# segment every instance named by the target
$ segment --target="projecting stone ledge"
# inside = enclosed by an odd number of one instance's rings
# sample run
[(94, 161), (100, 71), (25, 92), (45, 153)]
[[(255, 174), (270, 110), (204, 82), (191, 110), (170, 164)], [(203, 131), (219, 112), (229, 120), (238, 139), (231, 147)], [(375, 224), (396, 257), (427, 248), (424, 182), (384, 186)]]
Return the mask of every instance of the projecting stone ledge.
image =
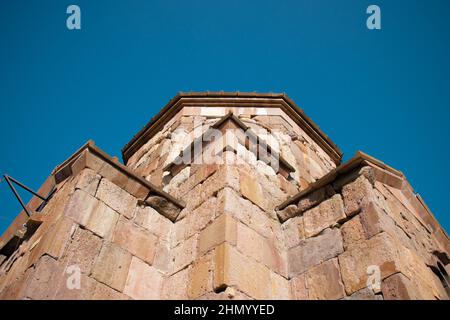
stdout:
[[(123, 165), (115, 158), (111, 157), (96, 146), (94, 142), (90, 140), (64, 162), (56, 167), (37, 192), (41, 194), (47, 194), (54, 185), (59, 189), (63, 188), (66, 181), (80, 175), (77, 187), (87, 193), (97, 197), (114, 210), (130, 218), (133, 213), (128, 209), (136, 205), (136, 200), (152, 207), (162, 215), (174, 221), (185, 205), (183, 201), (177, 199), (136, 174), (129, 168)], [(17, 235), (26, 232), (23, 226), (27, 224), (30, 219), (35, 219), (38, 215), (41, 223), (47, 218), (38, 213), (29, 218), (23, 210), (0, 238), (0, 249), (6, 250), (10, 247), (16, 247), (23, 239)], [(34, 196), (27, 205), (33, 213), (42, 204), (42, 200)]]

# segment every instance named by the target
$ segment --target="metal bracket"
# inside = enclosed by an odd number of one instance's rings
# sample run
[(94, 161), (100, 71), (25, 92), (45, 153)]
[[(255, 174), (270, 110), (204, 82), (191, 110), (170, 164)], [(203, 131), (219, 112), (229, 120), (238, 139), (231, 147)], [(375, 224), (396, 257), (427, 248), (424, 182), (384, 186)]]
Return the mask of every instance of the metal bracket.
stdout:
[(29, 210), (24, 203), (14, 186), (13, 183), (19, 186), (27, 191), (31, 193), (35, 196), (43, 200), (43, 203), (38, 207), (38, 211), (42, 210), (43, 206), (47, 203), (56, 190), (56, 186), (53, 186), (53, 187), (49, 194), (45, 197), (42, 196), (28, 187), (23, 184), (15, 179), (11, 177), (6, 174), (3, 175), (5, 181), (6, 181), (17, 199), (24, 210), (30, 218), (31, 214)]

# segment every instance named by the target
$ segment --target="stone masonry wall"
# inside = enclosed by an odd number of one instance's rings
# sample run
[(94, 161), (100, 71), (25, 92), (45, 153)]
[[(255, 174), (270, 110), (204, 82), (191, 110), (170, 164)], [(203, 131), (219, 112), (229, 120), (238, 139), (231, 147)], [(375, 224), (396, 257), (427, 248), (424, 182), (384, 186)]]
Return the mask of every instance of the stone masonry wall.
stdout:
[[(297, 125), (286, 120), (287, 116), (282, 111), (278, 110), (279, 115), (255, 115), (270, 110), (263, 108), (256, 108), (258, 112), (243, 114), (239, 116), (242, 121), (276, 150), (297, 170), (291, 174), (290, 187), (296, 191), (305, 189), (310, 184), (324, 175), (336, 166), (329, 156)], [(202, 116), (201, 112), (196, 115), (190, 115), (196, 112), (185, 111), (180, 113), (146, 143), (128, 160), (127, 165), (138, 174), (143, 176), (156, 185), (163, 187), (166, 183), (163, 178), (166, 174), (162, 169), (171, 162), (197, 137), (213, 124), (218, 121), (220, 117)], [(240, 112), (232, 108), (223, 108), (223, 114), (230, 111)]]
[[(448, 258), (449, 253), (418, 218), (406, 199), (400, 197), (398, 189), (375, 180), (371, 167), (365, 167), (357, 179), (342, 186), (339, 182), (332, 183), (307, 195), (294, 204), (279, 212), (280, 217), (287, 219), (282, 225), (288, 250), (289, 275), (293, 297), (299, 299), (447, 299), (449, 296), (435, 271), (439, 259), (432, 253), (444, 251)], [(382, 282), (380, 288), (375, 290), (367, 283), (371, 266), (379, 267)]]

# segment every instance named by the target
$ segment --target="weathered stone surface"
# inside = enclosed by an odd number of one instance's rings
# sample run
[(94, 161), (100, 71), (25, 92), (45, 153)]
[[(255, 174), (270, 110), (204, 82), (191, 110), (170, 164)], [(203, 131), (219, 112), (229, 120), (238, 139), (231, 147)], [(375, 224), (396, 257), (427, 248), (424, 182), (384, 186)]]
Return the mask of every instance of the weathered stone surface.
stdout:
[(343, 239), (344, 249), (349, 250), (353, 246), (359, 244), (366, 239), (363, 227), (360, 220), (360, 215), (358, 215), (353, 218), (342, 225), (341, 230), (342, 235)]
[(97, 199), (90, 195), (86, 192), (82, 190), (76, 190), (72, 196), (69, 202), (65, 208), (65, 215), (81, 225), (85, 226), (88, 220), (90, 215), (95, 209), (98, 206), (99, 202)]
[(270, 299), (279, 300), (287, 300), (291, 299), (291, 290), (289, 281), (285, 278), (276, 273), (272, 272), (270, 272), (271, 287), (270, 298)]
[(283, 224), (282, 227), (283, 232), (284, 236), (285, 244), (288, 249), (297, 246), (300, 242), (300, 241), (305, 239), (305, 235), (303, 217), (295, 217), (291, 219), (290, 219)]
[(376, 201), (376, 198), (372, 184), (369, 182), (365, 176), (360, 176), (353, 182), (344, 186), (342, 189), (342, 193), (344, 201), (345, 212), (347, 216), (351, 216), (357, 213), (366, 205), (371, 202)]
[(441, 300), (449, 298), (438, 278), (431, 269), (426, 264), (423, 258), (414, 251), (405, 247), (401, 246), (399, 252), (401, 271), (412, 283), (417, 296), (421, 299), (429, 300), (433, 300), (437, 298)]
[(299, 300), (308, 300), (308, 291), (307, 287), (305, 274), (302, 274), (297, 276), (290, 281), (291, 285), (292, 299)]
[(383, 296), (380, 294), (375, 294), (370, 288), (366, 287), (356, 292), (349, 296), (344, 298), (344, 300), (383, 300)]
[(236, 192), (230, 188), (225, 188), (217, 195), (217, 214), (227, 214), (249, 226), (263, 236), (267, 238), (273, 235), (274, 229), (274, 223), (279, 223), (272, 219), (264, 212), (260, 208), (249, 201), (238, 196)]
[(218, 170), (201, 184), (194, 187), (191, 191), (187, 193), (185, 197), (191, 200), (187, 204), (187, 208), (190, 210), (194, 210), (201, 204), (217, 194), (221, 189), (228, 187), (234, 190), (239, 191), (239, 172), (237, 168), (233, 166), (220, 166)]
[[(24, 256), (27, 261), (24, 267), (28, 267), (36, 263), (42, 255), (47, 254), (56, 259), (62, 257), (73, 233), (76, 228), (76, 224), (70, 219), (63, 216), (52, 225), (47, 227), (47, 231), (40, 237), (36, 239), (30, 244), (32, 249), (29, 255)], [(13, 265), (17, 265), (16, 261)], [(45, 229), (41, 227), (42, 231)], [(16, 253), (20, 253), (17, 250)]]
[(300, 213), (301, 213), (317, 205), (326, 199), (334, 194), (334, 190), (330, 187), (326, 186), (310, 193), (300, 199), (298, 203), (298, 209)]
[(337, 256), (338, 255), (343, 252), (343, 246), (341, 234), (338, 229), (326, 229), (324, 232), (316, 237), (310, 238), (303, 241), (296, 247), (292, 248), (288, 251), (289, 265), (289, 273), (291, 277), (293, 277), (304, 272), (310, 268), (322, 262)]
[(198, 235), (195, 235), (181, 243), (170, 251), (172, 269), (171, 267), (171, 273), (174, 273), (192, 263), (196, 259), (197, 253)]
[(341, 273), (347, 294), (351, 294), (367, 286), (367, 280), (369, 275), (367, 269), (370, 266), (379, 266), (382, 279), (392, 274), (400, 271), (401, 264), (399, 258), (397, 244), (385, 233), (381, 233), (368, 240), (367, 240), (345, 252), (339, 256), (339, 263), (341, 267)]
[(297, 206), (297, 205), (292, 204), (294, 205), (290, 205), (281, 210), (277, 211), (277, 215), (279, 219), (283, 222), (289, 219), (294, 217), (300, 213), (300, 212)]
[(252, 176), (242, 173), (241, 172), (240, 179), (240, 190), (243, 196), (258, 206), (265, 211), (266, 206), (266, 202), (261, 185)]
[(247, 256), (251, 257), (260, 262), (262, 262), (263, 258), (263, 247), (266, 240), (260, 235), (255, 231), (241, 223), (237, 223), (237, 249), (242, 253)]
[(151, 207), (147, 206), (142, 207), (140, 206), (136, 208), (136, 212), (134, 220), (136, 224), (148, 230), (160, 238), (166, 241), (170, 239), (170, 234), (173, 224), (170, 220), (163, 216)]
[(417, 299), (416, 295), (412, 286), (410, 283), (410, 280), (400, 273), (398, 273), (390, 276), (382, 281), (381, 288), (383, 294), (384, 300), (404, 300)]
[(226, 241), (227, 242), (236, 245), (237, 233), (237, 224), (235, 219), (230, 216), (226, 214), (222, 214), (210, 225), (203, 230), (199, 235), (198, 250), (199, 254), (202, 254), (214, 247)]
[(126, 284), (123, 291), (124, 293), (134, 299), (139, 300), (155, 300), (160, 299), (163, 278), (161, 273), (158, 272), (158, 270), (147, 264), (143, 261), (135, 257), (132, 257), (127, 278)]
[(162, 293), (162, 299), (184, 300), (188, 299), (187, 291), (187, 287), (189, 282), (189, 270), (190, 269), (186, 268), (181, 270), (176, 273), (171, 275), (164, 280), (163, 288)]
[(94, 262), (100, 251), (102, 244), (101, 238), (98, 237), (88, 230), (78, 228), (75, 233), (70, 243), (64, 256), (64, 261), (65, 265), (69, 266), (73, 265), (77, 265), (82, 273), (89, 275), (91, 271)]
[(180, 213), (179, 220), (174, 225), (172, 237), (172, 247), (177, 245), (182, 241), (188, 238), (204, 229), (215, 219), (217, 212), (216, 207), (217, 199), (214, 197), (209, 199), (193, 211), (185, 210)]
[(130, 298), (122, 293), (117, 291), (106, 285), (97, 281), (92, 280), (96, 282), (91, 287), (92, 292), (89, 297), (89, 299), (96, 300), (129, 300)]
[(345, 294), (344, 286), (342, 282), (337, 258), (335, 258), (326, 261), (312, 268), (306, 272), (306, 280), (308, 288), (309, 298), (313, 300), (335, 300), (343, 298)]
[(159, 241), (158, 245), (157, 243), (154, 259), (152, 266), (159, 270), (160, 272), (165, 273), (169, 272), (170, 268), (171, 259), (170, 250), (170, 246), (169, 242), (163, 241)]
[(277, 176), (278, 178), (281, 190), (290, 196), (293, 196), (299, 192), (296, 183), (291, 182), (285, 179), (282, 175), (278, 174)]
[(145, 201), (148, 205), (152, 207), (161, 214), (169, 219), (169, 220), (174, 221), (177, 217), (181, 210), (180, 208), (179, 208), (171, 202), (170, 202), (165, 198), (158, 196), (149, 196)]
[(101, 176), (97, 174), (92, 170), (88, 168), (82, 170), (79, 175), (78, 177), (78, 181), (75, 187), (76, 189), (80, 189), (86, 192), (92, 196), (95, 196), (101, 177)]
[(205, 164), (201, 165), (197, 165), (193, 164), (190, 171), (190, 177), (184, 182), (180, 185), (178, 190), (174, 190), (175, 194), (181, 197), (191, 190), (200, 183), (201, 183), (213, 174), (215, 173), (218, 167), (216, 164), (210, 165)]
[(279, 243), (280, 239), (276, 239), (272, 237), (273, 238), (267, 239), (263, 239), (262, 244), (262, 263), (270, 269), (284, 277), (288, 277), (288, 269), (287, 256), (286, 252), (281, 250)]
[(387, 231), (392, 235), (396, 235), (396, 227), (394, 221), (388, 216), (374, 203), (368, 203), (362, 210), (360, 214), (361, 223), (367, 239), (383, 231)]
[(56, 292), (55, 288), (64, 275), (64, 271), (63, 267), (59, 266), (58, 262), (50, 256), (43, 256), (39, 261), (36, 266), (35, 270), (31, 277), (24, 294), (24, 298), (35, 299), (42, 299), (46, 300), (51, 299), (55, 296)]
[(54, 283), (54, 287), (55, 295), (53, 298), (57, 300), (85, 300), (90, 299), (94, 292), (95, 288), (95, 284), (98, 282), (84, 274), (81, 275), (80, 279), (79, 288), (75, 287), (69, 287), (68, 284), (71, 284), (70, 278), (71, 274), (66, 271), (63, 275), (58, 283)]
[(346, 217), (344, 211), (343, 202), (341, 196), (337, 194), (331, 198), (321, 203), (320, 205), (305, 212), (303, 216), (304, 218), (304, 225), (305, 235), (307, 238), (315, 235), (319, 233), (326, 228), (334, 225), (339, 222)]
[(211, 252), (196, 260), (192, 265), (193, 266), (189, 269), (188, 294), (188, 299), (195, 299), (209, 292), (213, 292), (213, 265), (212, 254)]
[(103, 238), (110, 239), (113, 229), (117, 222), (119, 218), (119, 214), (103, 203), (98, 201), (98, 205), (95, 208), (91, 213), (85, 225), (85, 227), (93, 232), (99, 236)]
[(157, 237), (146, 230), (141, 228), (134, 224), (130, 221), (125, 218), (121, 217), (118, 222), (114, 232), (113, 238), (113, 242), (117, 244), (139, 258), (150, 264), (152, 264), (154, 258), (157, 241)]
[(101, 179), (96, 195), (96, 197), (102, 201), (111, 208), (121, 214), (128, 218), (132, 218), (137, 203), (137, 199), (132, 196), (127, 192), (115, 184), (106, 179)]
[(270, 274), (267, 268), (251, 259), (244, 256), (236, 251), (233, 247), (226, 243), (224, 243), (215, 249), (214, 254), (214, 289), (220, 289), (229, 286), (236, 286), (246, 294), (255, 299), (268, 299), (270, 296), (270, 287), (266, 285), (270, 283)]
[(126, 282), (128, 274), (128, 270), (131, 262), (131, 254), (114, 243), (105, 243), (102, 248), (93, 268), (92, 277), (101, 282), (117, 290), (122, 292)]

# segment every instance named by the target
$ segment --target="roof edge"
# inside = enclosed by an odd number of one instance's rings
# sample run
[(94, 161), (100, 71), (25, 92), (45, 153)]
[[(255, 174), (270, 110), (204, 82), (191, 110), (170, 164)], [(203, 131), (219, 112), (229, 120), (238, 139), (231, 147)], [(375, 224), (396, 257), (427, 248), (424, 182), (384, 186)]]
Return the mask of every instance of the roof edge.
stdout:
[(303, 110), (298, 107), (295, 102), (284, 93), (267, 93), (245, 92), (221, 92), (191, 92), (187, 93), (181, 92), (174, 97), (154, 116), (150, 120), (122, 149), (122, 156), (124, 163), (146, 142), (145, 137), (148, 136), (151, 128), (155, 128), (160, 129), (165, 122), (169, 119), (177, 112), (183, 108), (183, 100), (188, 99), (226, 98), (233, 99), (253, 99), (248, 102), (254, 102), (254, 99), (281, 99), (284, 103), (280, 103), (280, 107), (286, 111), (289, 116), (294, 117), (294, 119), (306, 132), (315, 141), (328, 153), (336, 164), (340, 164), (343, 154), (334, 142), (305, 114)]

